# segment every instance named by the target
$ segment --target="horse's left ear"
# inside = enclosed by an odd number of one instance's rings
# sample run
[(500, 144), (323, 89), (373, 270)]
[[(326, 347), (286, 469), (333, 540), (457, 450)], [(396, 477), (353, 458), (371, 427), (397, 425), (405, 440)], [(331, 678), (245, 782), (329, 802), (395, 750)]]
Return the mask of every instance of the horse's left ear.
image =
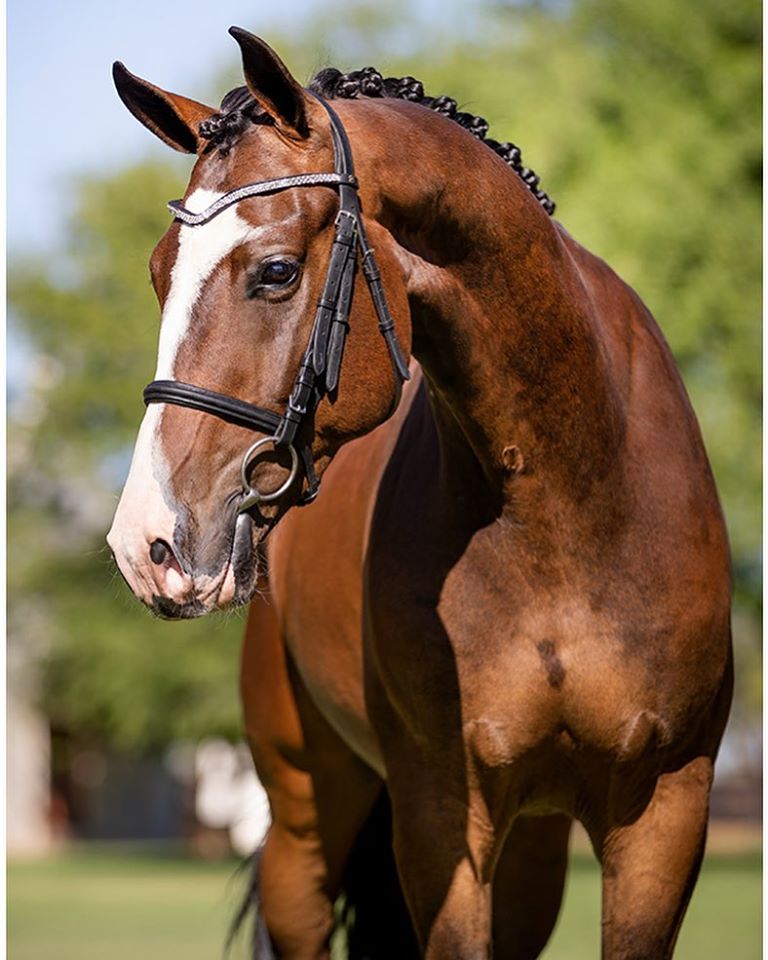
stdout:
[(185, 97), (165, 91), (132, 73), (120, 62), (114, 62), (113, 67), (113, 79), (120, 98), (132, 114), (145, 126), (168, 145), (181, 152), (196, 153), (202, 142), (198, 130), (200, 123), (214, 115), (215, 109)]
[(278, 126), (282, 127), (295, 137), (306, 138), (309, 133), (306, 111), (306, 95), (300, 84), (295, 80), (279, 57), (263, 40), (240, 28), (232, 26), (228, 31), (239, 45), (242, 53), (244, 78), (251, 94), (273, 118)]

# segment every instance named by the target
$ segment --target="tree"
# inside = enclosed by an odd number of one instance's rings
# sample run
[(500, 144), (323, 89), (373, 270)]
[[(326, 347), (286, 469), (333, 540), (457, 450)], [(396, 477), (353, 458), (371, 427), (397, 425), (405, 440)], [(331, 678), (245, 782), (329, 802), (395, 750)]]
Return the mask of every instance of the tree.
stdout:
[(54, 723), (113, 747), (141, 750), (156, 748), (176, 739), (221, 734), (235, 738), (240, 728), (236, 675), (241, 620), (235, 617), (174, 624), (161, 623), (142, 610), (121, 584), (103, 541), (143, 409), (140, 388), (154, 367), (158, 311), (146, 269), (147, 255), (168, 224), (165, 201), (183, 192), (183, 175), (173, 166), (142, 164), (98, 180), (81, 182), (68, 248), (61, 275), (47, 264), (27, 263), (16, 266), (9, 286), (14, 312), (38, 352), (26, 391), (16, 409), (9, 452), (9, 578), (11, 643), (37, 644), (44, 661), (43, 705)]

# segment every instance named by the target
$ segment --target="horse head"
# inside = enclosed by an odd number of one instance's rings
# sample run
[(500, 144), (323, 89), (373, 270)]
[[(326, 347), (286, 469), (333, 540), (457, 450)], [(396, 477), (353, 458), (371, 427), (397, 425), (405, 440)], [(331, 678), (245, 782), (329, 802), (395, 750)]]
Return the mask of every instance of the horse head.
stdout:
[[(258, 38), (236, 28), (231, 30), (241, 49), (246, 85), (225, 96), (220, 110), (162, 90), (115, 64), (114, 77), (120, 98), (139, 121), (174, 150), (198, 155), (184, 199), (171, 206), (175, 218), (151, 255), (150, 273), (161, 311), (157, 372), (145, 395), (148, 407), (138, 433), (131, 468), (107, 539), (121, 572), (136, 596), (162, 617), (188, 617), (249, 600), (257, 587), (259, 543), (288, 508), (311, 499), (328, 464), (341, 445), (381, 424), (396, 406), (402, 380), (407, 378), (409, 331), (405, 282), (386, 229), (362, 219), (346, 131), (329, 105), (300, 86), (274, 52)], [(368, 231), (377, 244), (374, 260)]]

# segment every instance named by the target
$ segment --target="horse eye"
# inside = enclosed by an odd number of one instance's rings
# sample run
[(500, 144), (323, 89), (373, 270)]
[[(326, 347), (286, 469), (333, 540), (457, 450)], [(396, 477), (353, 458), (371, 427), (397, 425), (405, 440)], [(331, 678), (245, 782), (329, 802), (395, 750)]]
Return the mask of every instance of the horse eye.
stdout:
[(285, 287), (295, 280), (299, 271), (299, 263), (292, 259), (275, 258), (262, 263), (251, 283), (249, 283), (247, 293), (250, 298), (257, 296), (261, 291)]

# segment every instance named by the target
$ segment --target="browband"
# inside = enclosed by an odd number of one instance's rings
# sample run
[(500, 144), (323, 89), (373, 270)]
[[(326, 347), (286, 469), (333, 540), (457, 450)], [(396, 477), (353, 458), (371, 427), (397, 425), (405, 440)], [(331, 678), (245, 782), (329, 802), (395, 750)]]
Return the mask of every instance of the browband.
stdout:
[(194, 213), (185, 208), (182, 200), (173, 200), (168, 202), (167, 206), (176, 219), (191, 227), (206, 223), (229, 206), (250, 197), (278, 192), (289, 188), (320, 185), (337, 186), (341, 184), (357, 187), (357, 182), (354, 175), (334, 173), (336, 172), (299, 175), (262, 181), (237, 188), (225, 194), (199, 213)]

